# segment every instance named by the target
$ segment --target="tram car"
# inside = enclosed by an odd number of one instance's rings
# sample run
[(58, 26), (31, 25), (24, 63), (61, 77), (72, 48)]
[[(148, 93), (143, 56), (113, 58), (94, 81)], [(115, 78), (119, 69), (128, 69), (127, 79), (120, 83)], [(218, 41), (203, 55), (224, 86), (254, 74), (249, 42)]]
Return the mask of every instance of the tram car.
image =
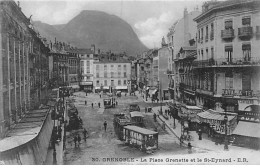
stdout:
[(137, 126), (144, 127), (144, 118), (143, 114), (137, 111), (134, 111), (130, 112), (130, 117), (132, 124), (133, 125)]
[(135, 147), (141, 150), (142, 151), (149, 153), (154, 151), (158, 149), (158, 132), (157, 132), (143, 128), (137, 126), (131, 125), (126, 125), (128, 126), (124, 126), (123, 133), (123, 140), (127, 145)]
[(115, 132), (118, 137), (118, 139), (123, 140), (123, 130), (124, 126), (130, 125), (132, 124), (130, 120), (124, 113), (119, 113), (121, 114), (114, 114), (114, 121), (113, 119), (114, 128)]
[(114, 107), (113, 106), (113, 103), (112, 98), (105, 98), (104, 100), (103, 98), (104, 107), (105, 109), (110, 108)]

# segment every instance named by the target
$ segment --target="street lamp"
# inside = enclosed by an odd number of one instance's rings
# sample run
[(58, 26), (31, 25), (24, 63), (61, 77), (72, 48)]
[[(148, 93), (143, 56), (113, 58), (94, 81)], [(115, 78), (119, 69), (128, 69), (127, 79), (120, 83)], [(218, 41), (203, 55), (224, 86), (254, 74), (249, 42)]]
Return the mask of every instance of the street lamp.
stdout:
[(228, 118), (226, 112), (225, 113), (224, 119), (225, 125), (225, 136), (224, 149), (226, 151), (228, 151), (228, 145), (227, 132), (227, 126)]
[(160, 93), (160, 114), (162, 114), (162, 101), (161, 92), (160, 81), (158, 80), (157, 82), (159, 91)]

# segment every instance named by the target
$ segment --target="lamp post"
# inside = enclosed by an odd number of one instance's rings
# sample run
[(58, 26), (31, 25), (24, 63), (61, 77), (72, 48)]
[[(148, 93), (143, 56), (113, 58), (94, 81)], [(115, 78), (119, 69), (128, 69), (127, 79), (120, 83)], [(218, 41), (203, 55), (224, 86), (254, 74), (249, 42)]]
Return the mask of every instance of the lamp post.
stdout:
[(162, 101), (161, 92), (160, 81), (158, 80), (157, 82), (160, 95), (160, 114), (162, 114)]
[(225, 127), (225, 136), (224, 149), (226, 151), (228, 151), (228, 145), (227, 132), (227, 126), (228, 118), (226, 112), (224, 117)]
[(56, 154), (56, 149), (55, 145), (57, 136), (55, 125), (56, 117), (56, 107), (54, 110), (55, 113), (54, 118), (54, 136), (52, 141), (53, 149), (53, 164), (56, 165), (57, 164), (57, 160), (56, 156), (57, 152)]

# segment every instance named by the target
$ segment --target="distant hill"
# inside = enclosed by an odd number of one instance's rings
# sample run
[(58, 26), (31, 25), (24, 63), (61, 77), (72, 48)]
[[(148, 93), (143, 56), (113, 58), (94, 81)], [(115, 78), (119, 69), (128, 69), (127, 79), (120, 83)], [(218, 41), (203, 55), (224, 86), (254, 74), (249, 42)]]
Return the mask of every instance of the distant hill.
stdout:
[(121, 52), (125, 51), (128, 54), (134, 55), (143, 51), (147, 50), (147, 47), (140, 41), (138, 37), (129, 24), (117, 16), (108, 14), (104, 12), (96, 11), (88, 11), (83, 11), (66, 24), (62, 25), (50, 25), (40, 22), (34, 22), (34, 25), (39, 32), (40, 32), (41, 36), (45, 37), (49, 40), (53, 41), (55, 37), (60, 41), (68, 42), (73, 45), (79, 48), (90, 48), (91, 44), (95, 44), (97, 49), (98, 48), (104, 51)]

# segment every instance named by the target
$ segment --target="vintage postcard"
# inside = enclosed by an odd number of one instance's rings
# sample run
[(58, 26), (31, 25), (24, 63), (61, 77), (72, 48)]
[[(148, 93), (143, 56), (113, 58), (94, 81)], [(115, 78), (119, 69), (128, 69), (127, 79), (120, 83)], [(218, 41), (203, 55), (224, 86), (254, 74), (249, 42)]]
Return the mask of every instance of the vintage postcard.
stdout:
[(128, 0), (104, 1), (84, 0), (29, 0), (25, 1), (1, 0), (0, 5), (0, 151), (0, 165), (7, 165), (258, 165), (260, 153), (260, 54), (260, 0), (162, 0), (154, 1)]

